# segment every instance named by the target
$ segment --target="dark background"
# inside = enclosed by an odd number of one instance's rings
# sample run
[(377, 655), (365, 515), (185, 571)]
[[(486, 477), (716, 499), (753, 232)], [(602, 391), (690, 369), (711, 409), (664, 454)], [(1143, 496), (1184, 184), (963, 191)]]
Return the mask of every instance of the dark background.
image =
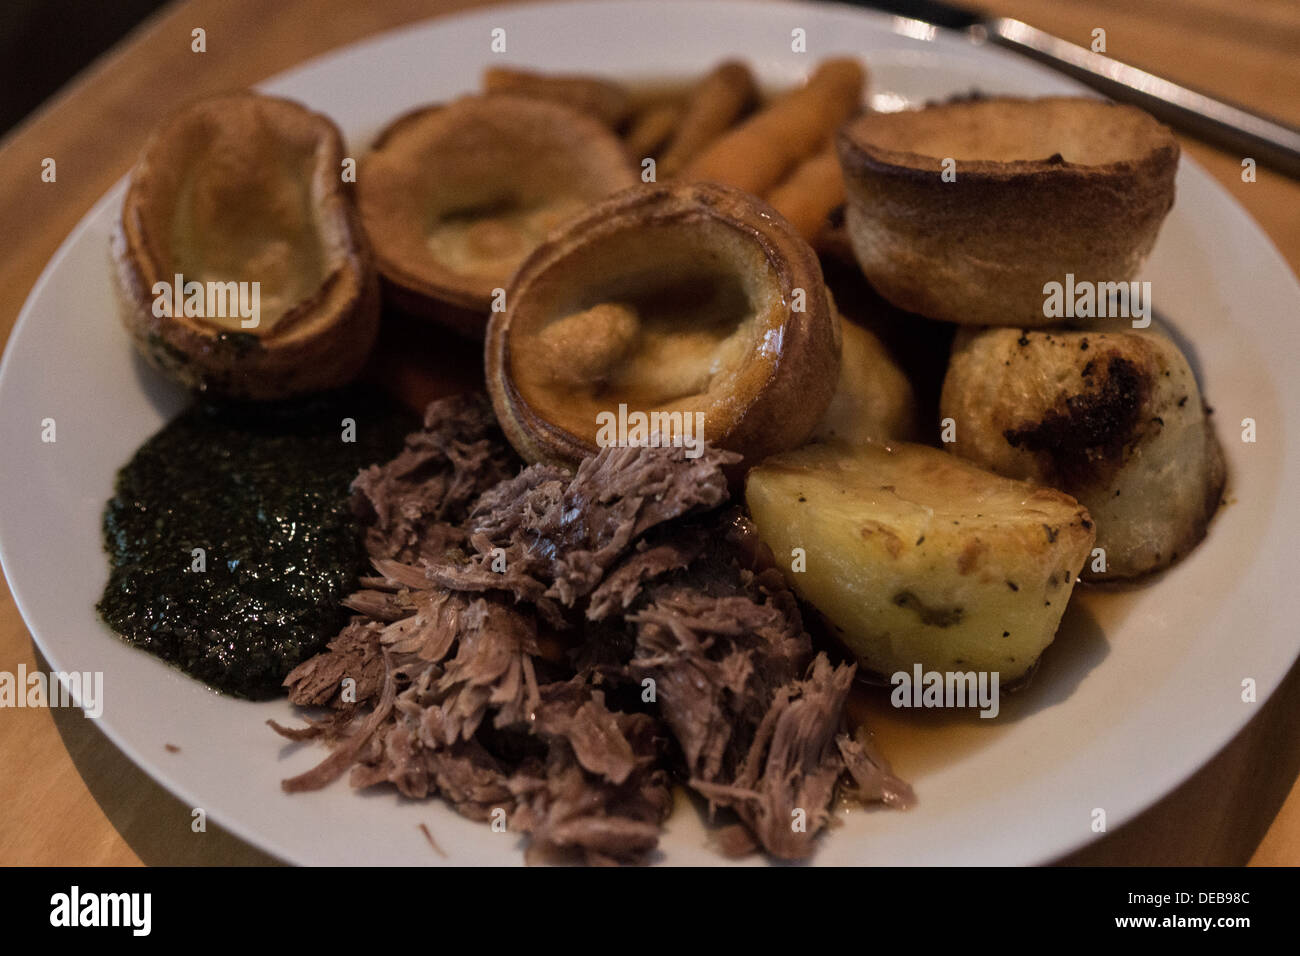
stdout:
[(165, 0), (0, 0), (0, 136), (8, 132), (51, 95), (152, 13), (165, 5)]

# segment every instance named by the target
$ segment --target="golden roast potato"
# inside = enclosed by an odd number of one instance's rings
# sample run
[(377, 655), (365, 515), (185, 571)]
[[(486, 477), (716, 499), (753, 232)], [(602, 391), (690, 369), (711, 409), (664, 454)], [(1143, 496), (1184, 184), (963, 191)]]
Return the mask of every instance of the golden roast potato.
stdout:
[(999, 672), (1002, 687), (1026, 675), (1053, 638), (1095, 534), (1086, 509), (1065, 493), (994, 475), (934, 448), (892, 441), (859, 445), (815, 444), (770, 458), (749, 472), (744, 496), (760, 537), (771, 549), (794, 591), (817, 609), (865, 668), (882, 675), (914, 670)]
[(955, 341), (941, 399), (941, 415), (954, 421), (955, 439), (949, 450), (997, 473), (1047, 484), (1069, 493), (1087, 507), (1097, 525), (1097, 546), (1105, 552), (1087, 563), (1084, 577), (1100, 580), (1128, 578), (1166, 567), (1200, 542), (1219, 503), (1226, 478), (1222, 450), (1209, 423), (1193, 371), (1177, 346), (1167, 336), (1151, 330), (1087, 331), (1033, 331), (992, 329), (961, 331)]
[(839, 379), (829, 407), (813, 435), (818, 440), (839, 440), (851, 443), (890, 439), (908, 440), (917, 436), (917, 414), (915, 394), (912, 385), (880, 339), (870, 330), (848, 319), (841, 318), (842, 348)]

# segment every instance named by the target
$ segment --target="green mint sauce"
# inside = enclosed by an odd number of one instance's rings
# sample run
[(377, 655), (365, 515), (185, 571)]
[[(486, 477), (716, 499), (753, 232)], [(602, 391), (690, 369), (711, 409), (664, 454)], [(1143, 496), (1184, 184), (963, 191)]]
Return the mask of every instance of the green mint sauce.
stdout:
[[(219, 691), (253, 700), (281, 695), (283, 680), (292, 668), (319, 651), (345, 624), (349, 614), (339, 605), (368, 566), (359, 529), (349, 507), (349, 485), (363, 467), (390, 459), (401, 449), (404, 436), (419, 424), (414, 416), (375, 392), (349, 390), (285, 402), (246, 404), (197, 403), (146, 442), (118, 473), (114, 495), (104, 510), (103, 531), (112, 571), (97, 607), (103, 619), (127, 642), (145, 649)], [(344, 441), (345, 418), (355, 420), (355, 442)], [(193, 571), (196, 548), (204, 549), (205, 571)]]

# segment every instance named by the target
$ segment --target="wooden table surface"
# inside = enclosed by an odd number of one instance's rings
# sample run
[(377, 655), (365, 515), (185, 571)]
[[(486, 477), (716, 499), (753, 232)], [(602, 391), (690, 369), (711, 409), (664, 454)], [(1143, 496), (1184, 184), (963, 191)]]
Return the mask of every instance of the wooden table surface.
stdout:
[[(6, 338), (41, 269), (83, 214), (129, 167), (148, 130), (169, 110), (199, 95), (255, 83), (304, 59), (391, 27), (480, 4), (453, 0), (196, 0), (167, 7), (103, 57), (0, 143), (0, 222), (5, 224), (5, 255), (0, 258), (0, 338)], [(6, 708), (0, 718), (0, 864), (240, 864), (274, 861), (211, 825), (203, 836), (190, 833), (188, 809), (147, 777), (78, 712)], [(1106, 30), (1109, 54), (1300, 125), (1300, 5), (1291, 0), (1082, 0), (983, 0), (983, 9), (1020, 19), (1086, 46), (1097, 26)], [(1249, 726), (1205, 768), (1155, 807), (1065, 861), (1082, 864), (1300, 864), (1300, 668), (1295, 668)], [(1184, 139), (1184, 145), (1262, 225), (1294, 269), (1300, 273), (1300, 184), (1261, 171), (1255, 184), (1241, 182), (1239, 158)], [(0, 671), (45, 669), (6, 587), (0, 583)], [(40, 182), (41, 159), (57, 157), (57, 184)], [(207, 53), (191, 53), (190, 33), (197, 26), (207, 30)]]

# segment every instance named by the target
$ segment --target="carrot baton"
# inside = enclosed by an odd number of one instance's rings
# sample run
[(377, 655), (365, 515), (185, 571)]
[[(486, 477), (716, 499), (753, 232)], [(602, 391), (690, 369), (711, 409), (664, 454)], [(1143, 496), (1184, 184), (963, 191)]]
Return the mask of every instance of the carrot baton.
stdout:
[(734, 186), (758, 195), (766, 193), (803, 159), (817, 151), (843, 122), (860, 109), (866, 82), (866, 72), (859, 62), (852, 59), (833, 59), (822, 62), (805, 85), (786, 94), (745, 122), (716, 141), (684, 169), (683, 176), (692, 179), (709, 180)]
[(632, 119), (631, 125), (624, 138), (629, 154), (638, 161), (646, 157), (655, 155), (656, 151), (670, 139), (682, 118), (684, 107), (682, 103), (675, 101), (670, 101), (648, 106)]
[(658, 173), (665, 177), (676, 174), (728, 129), (757, 98), (757, 88), (753, 76), (746, 64), (736, 61), (729, 61), (721, 64), (696, 85), (689, 98), (685, 114), (678, 129), (658, 163)]
[(805, 240), (812, 241), (824, 227), (831, 212), (845, 202), (846, 197), (843, 177), (834, 144), (831, 143), (796, 167), (767, 197), (767, 201), (790, 222)]

